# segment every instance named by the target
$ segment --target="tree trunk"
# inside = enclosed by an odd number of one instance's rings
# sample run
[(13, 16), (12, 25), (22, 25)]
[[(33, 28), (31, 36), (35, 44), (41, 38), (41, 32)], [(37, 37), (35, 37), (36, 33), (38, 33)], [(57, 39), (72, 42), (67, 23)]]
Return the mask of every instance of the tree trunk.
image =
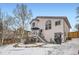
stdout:
[(24, 21), (22, 19), (22, 25), (21, 26), (22, 30), (21, 35), (22, 33), (21, 41), (22, 43), (25, 43), (23, 42), (22, 41), (24, 41)]

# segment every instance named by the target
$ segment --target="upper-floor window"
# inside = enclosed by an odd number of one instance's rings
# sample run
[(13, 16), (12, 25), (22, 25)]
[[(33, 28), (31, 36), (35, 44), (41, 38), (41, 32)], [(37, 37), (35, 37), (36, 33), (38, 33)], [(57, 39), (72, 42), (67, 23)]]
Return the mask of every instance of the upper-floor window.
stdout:
[(60, 25), (62, 23), (60, 21), (56, 21), (55, 24), (55, 26)]
[(46, 30), (51, 29), (51, 20), (47, 20), (49, 21), (46, 21), (45, 28)]
[(35, 22), (33, 22), (32, 25), (33, 28), (35, 26)]

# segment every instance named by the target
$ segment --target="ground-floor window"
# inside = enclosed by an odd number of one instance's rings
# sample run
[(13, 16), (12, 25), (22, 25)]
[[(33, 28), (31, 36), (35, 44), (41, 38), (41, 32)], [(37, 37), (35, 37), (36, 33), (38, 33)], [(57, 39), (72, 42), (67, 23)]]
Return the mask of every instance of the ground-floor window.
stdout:
[(62, 40), (61, 36), (62, 38), (62, 36), (61, 32), (57, 32), (59, 33), (54, 33), (54, 39), (57, 44), (61, 44)]

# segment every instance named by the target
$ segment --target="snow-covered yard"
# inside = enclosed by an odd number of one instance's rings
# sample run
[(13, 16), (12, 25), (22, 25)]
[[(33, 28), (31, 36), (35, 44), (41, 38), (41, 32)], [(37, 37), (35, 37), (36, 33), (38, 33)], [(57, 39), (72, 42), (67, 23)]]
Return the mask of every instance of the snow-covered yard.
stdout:
[(46, 44), (41, 47), (32, 47), (28, 48), (22, 47), (18, 47), (16, 48), (12, 46), (15, 44), (3, 46), (0, 47), (0, 55), (77, 55), (78, 54), (79, 46), (79, 38), (75, 38), (77, 39), (72, 39), (72, 40), (65, 43), (60, 44), (62, 45), (52, 44)]

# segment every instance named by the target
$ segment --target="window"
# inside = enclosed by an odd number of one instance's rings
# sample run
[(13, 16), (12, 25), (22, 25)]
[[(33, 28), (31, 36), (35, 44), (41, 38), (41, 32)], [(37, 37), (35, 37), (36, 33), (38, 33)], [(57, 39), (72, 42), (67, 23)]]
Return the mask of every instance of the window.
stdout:
[(62, 33), (55, 33), (54, 39), (57, 44), (61, 44), (62, 40)]
[(61, 39), (61, 33), (55, 33), (55, 38), (60, 37)]
[(45, 28), (46, 30), (51, 29), (51, 21), (49, 19), (47, 22), (46, 20)]
[(32, 22), (32, 27), (36, 26), (35, 25), (35, 21), (33, 24)]
[(55, 24), (55, 26), (60, 25), (60, 21), (56, 21)]

